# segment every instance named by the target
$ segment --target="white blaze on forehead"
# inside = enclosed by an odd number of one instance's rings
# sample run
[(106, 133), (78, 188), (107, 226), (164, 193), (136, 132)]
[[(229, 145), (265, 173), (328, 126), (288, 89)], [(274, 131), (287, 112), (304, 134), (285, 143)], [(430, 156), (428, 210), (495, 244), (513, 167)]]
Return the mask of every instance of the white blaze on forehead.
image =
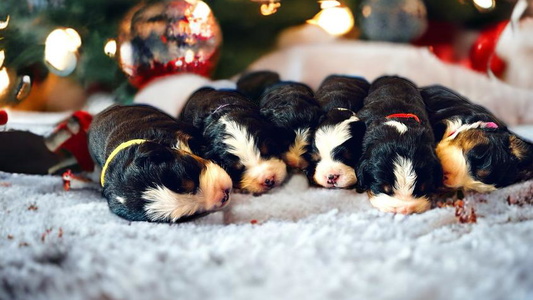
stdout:
[(238, 157), (241, 163), (247, 168), (256, 165), (260, 163), (261, 159), (260, 153), (255, 144), (255, 140), (253, 136), (248, 133), (245, 128), (235, 122), (227, 120), (228, 119), (224, 117), (220, 119), (222, 123), (226, 126), (226, 130), (228, 134), (223, 142), (228, 146), (228, 152)]
[(374, 195), (370, 195), (370, 201), (372, 205), (382, 211), (402, 214), (419, 213), (423, 212), (429, 209), (431, 205), (427, 197), (416, 197), (412, 194), (416, 185), (417, 175), (415, 171), (411, 160), (398, 155), (393, 164), (393, 171), (395, 178), (395, 182), (393, 188), (393, 196), (382, 193), (383, 194)]
[(324, 126), (318, 129), (315, 135), (315, 142), (317, 149), (319, 153), (322, 158), (331, 157), (334, 149), (342, 144), (346, 141), (351, 137), (350, 128), (350, 123), (355, 122), (360, 120), (355, 115), (339, 123), (334, 125)]
[(385, 125), (390, 126), (396, 129), (400, 134), (404, 134), (408, 129), (408, 127), (404, 124), (400, 122), (393, 120), (391, 120), (384, 123)]
[(417, 175), (415, 171), (411, 160), (401, 156), (396, 156), (398, 157), (394, 160), (393, 173), (394, 171), (395, 181), (393, 189), (395, 195), (402, 196), (409, 196), (413, 193), (417, 179)]
[(251, 192), (261, 193), (268, 189), (263, 185), (266, 179), (275, 180), (275, 185), (279, 185), (286, 177), (286, 166), (284, 162), (277, 158), (263, 159), (255, 143), (255, 138), (247, 132), (245, 128), (235, 122), (227, 120), (224, 116), (221, 121), (226, 127), (227, 136), (223, 141), (228, 147), (228, 152), (238, 157), (241, 164), (245, 166), (246, 171), (240, 184), (242, 188)]

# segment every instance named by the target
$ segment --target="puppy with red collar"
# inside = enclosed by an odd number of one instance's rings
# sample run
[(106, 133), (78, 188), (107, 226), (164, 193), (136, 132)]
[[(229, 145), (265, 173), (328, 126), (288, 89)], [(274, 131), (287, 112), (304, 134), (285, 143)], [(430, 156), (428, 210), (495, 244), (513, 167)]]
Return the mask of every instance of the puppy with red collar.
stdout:
[(232, 183), (230, 176), (217, 164), (193, 154), (202, 145), (197, 133), (192, 126), (179, 122), (159, 110), (147, 105), (121, 106), (116, 105), (109, 108), (96, 115), (89, 129), (88, 138), (89, 150), (94, 160), (102, 169), (101, 177), (102, 193), (107, 200), (111, 211), (121, 217), (133, 221), (174, 222), (184, 221), (222, 209), (228, 204)]
[(192, 94), (185, 105), (180, 115), (180, 119), (195, 126), (201, 131), (206, 143), (203, 156), (216, 162), (224, 168), (232, 178), (234, 187), (243, 192), (248, 192), (256, 194), (262, 194), (281, 184), (287, 177), (287, 167), (281, 158), (281, 149), (277, 142), (275, 128), (273, 124), (267, 120), (260, 114), (258, 106), (240, 93), (235, 90), (216, 90), (212, 88), (201, 88)]
[(442, 181), (442, 170), (438, 159), (435, 153), (435, 141), (423, 100), (417, 87), (410, 81), (404, 78), (393, 76), (384, 76), (377, 79), (372, 83), (362, 109), (358, 113), (360, 118), (365, 121), (367, 127), (363, 143), (363, 153), (357, 167), (358, 185), (360, 189), (367, 191), (370, 197), (371, 204), (382, 211), (406, 214), (423, 212), (429, 209), (431, 205), (429, 196)]
[(444, 171), (444, 186), (451, 188), (460, 188), (480, 192), (488, 192), (515, 183), (533, 178), (533, 144), (522, 139), (508, 130), (505, 124), (484, 107), (473, 103), (450, 89), (439, 85), (435, 85), (422, 88), (421, 93), (426, 105), (431, 123), (434, 129), (435, 137), (438, 142), (436, 150)]
[(308, 169), (307, 175), (310, 181), (327, 188), (350, 188), (356, 184), (357, 178), (355, 170), (356, 164), (361, 155), (362, 141), (366, 127), (365, 123), (359, 119), (356, 113), (362, 108), (364, 99), (367, 95), (370, 84), (365, 78), (339, 75), (330, 75), (323, 80), (316, 92), (315, 96), (325, 114), (321, 119), (320, 123), (314, 134), (312, 150), (312, 163)]

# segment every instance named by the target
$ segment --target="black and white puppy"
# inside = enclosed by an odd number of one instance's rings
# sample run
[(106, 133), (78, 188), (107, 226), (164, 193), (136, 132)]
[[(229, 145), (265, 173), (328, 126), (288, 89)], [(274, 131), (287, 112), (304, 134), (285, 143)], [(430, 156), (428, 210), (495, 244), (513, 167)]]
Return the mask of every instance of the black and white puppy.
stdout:
[(290, 81), (281, 81), (266, 88), (260, 97), (259, 101), (261, 114), (278, 128), (278, 144), (282, 146), (282, 158), (289, 167), (295, 170), (304, 170), (309, 167), (310, 160), (311, 140), (314, 132), (322, 115), (322, 111), (319, 104), (315, 99), (313, 90), (308, 86), (302, 83)]
[(428, 197), (442, 181), (442, 170), (438, 159), (435, 153), (435, 141), (423, 100), (417, 87), (409, 80), (395, 76), (384, 76), (375, 80), (371, 85), (368, 95), (365, 99), (363, 108), (359, 112), (359, 116), (367, 125), (366, 133), (363, 142), (363, 153), (357, 168), (358, 184), (361, 189), (367, 191), (373, 206), (383, 211), (407, 214), (424, 212), (430, 208), (431, 204)]
[(180, 115), (180, 119), (195, 126), (201, 130), (206, 144), (203, 154), (205, 158), (213, 160), (222, 166), (229, 174), (233, 180), (234, 187), (244, 192), (259, 194), (266, 192), (284, 182), (287, 175), (287, 166), (280, 158), (281, 150), (275, 139), (276, 132), (272, 123), (261, 116), (257, 105), (235, 90), (216, 90), (212, 88), (201, 88), (191, 95)]
[(198, 149), (201, 145), (199, 134), (194, 127), (177, 121), (168, 115), (150, 106), (141, 105), (125, 106), (116, 105), (109, 108), (96, 115), (91, 124), (88, 135), (89, 150), (96, 163), (102, 167), (101, 182), (103, 189), (102, 193), (107, 200), (111, 211), (119, 216), (132, 221), (176, 222), (183, 221), (222, 209), (228, 204), (232, 185), (231, 177), (219, 165), (193, 154), (191, 149)]
[(533, 178), (533, 144), (520, 138), (508, 130), (506, 125), (485, 108), (472, 102), (455, 92), (445, 87), (438, 85), (421, 88), (421, 94), (426, 104), (430, 120), (433, 127), (437, 143), (436, 152), (442, 164), (444, 175), (443, 185), (450, 188), (461, 188), (481, 192), (486, 192), (518, 182)]
[(370, 84), (365, 78), (339, 75), (330, 75), (323, 80), (316, 92), (315, 96), (325, 114), (321, 118), (320, 123), (314, 134), (312, 149), (312, 162), (308, 169), (307, 174), (310, 181), (327, 188), (349, 188), (354, 186), (358, 180), (355, 170), (356, 164), (361, 155), (362, 141), (366, 127), (365, 123), (359, 119), (356, 113), (362, 108), (364, 99), (367, 95)]

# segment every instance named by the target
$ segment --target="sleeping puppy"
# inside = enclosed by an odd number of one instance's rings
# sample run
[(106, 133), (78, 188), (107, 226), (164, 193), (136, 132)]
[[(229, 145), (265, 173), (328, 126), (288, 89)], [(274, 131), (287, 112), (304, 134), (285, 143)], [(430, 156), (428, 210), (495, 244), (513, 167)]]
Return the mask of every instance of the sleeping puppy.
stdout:
[(363, 78), (338, 75), (331, 75), (325, 78), (317, 90), (315, 96), (325, 114), (321, 119), (320, 123), (314, 135), (312, 149), (312, 162), (307, 170), (307, 174), (310, 181), (327, 188), (349, 188), (354, 186), (357, 181), (355, 166), (361, 155), (362, 141), (366, 127), (364, 123), (357, 117), (356, 112), (360, 110), (367, 95), (370, 84)]
[(451, 188), (462, 188), (479, 192), (486, 192), (515, 183), (533, 178), (533, 144), (522, 139), (509, 131), (504, 123), (483, 107), (472, 103), (467, 99), (447, 88), (437, 85), (421, 88), (421, 94), (424, 98), (437, 143), (436, 151), (442, 165), (444, 173), (444, 186)]
[(190, 97), (181, 113), (180, 119), (200, 129), (206, 142), (203, 154), (205, 158), (213, 160), (222, 166), (229, 174), (233, 181), (234, 187), (244, 192), (250, 192), (256, 194), (264, 193), (281, 184), (287, 176), (287, 165), (280, 159), (281, 149), (276, 142), (274, 126), (260, 115), (258, 106), (235, 90), (216, 90), (212, 88), (202, 88), (193, 93)]
[(198, 134), (193, 127), (177, 121), (166, 114), (150, 106), (138, 105), (134, 106), (113, 106), (96, 115), (89, 129), (88, 142), (91, 155), (97, 164), (102, 167), (101, 182), (103, 189), (102, 193), (107, 200), (111, 211), (123, 218), (134, 221), (175, 222), (184, 221), (222, 209), (229, 203), (229, 196), (232, 186), (232, 182), (228, 174), (218, 165), (193, 154), (191, 149), (198, 149), (202, 141), (197, 138)]
[(236, 87), (238, 91), (248, 98), (258, 103), (261, 96), (265, 89), (282, 81), (278, 73), (272, 71), (266, 70), (261, 70), (259, 71), (254, 71), (245, 73), (240, 76), (236, 83)]
[(384, 76), (375, 80), (371, 85), (368, 95), (365, 99), (363, 108), (359, 112), (360, 118), (365, 121), (367, 128), (363, 143), (363, 153), (357, 168), (358, 182), (359, 188), (368, 192), (372, 205), (383, 211), (407, 214), (424, 212), (431, 207), (428, 195), (435, 191), (437, 186), (442, 180), (442, 171), (435, 152), (435, 143), (432, 131), (422, 98), (416, 86), (408, 80), (400, 77), (392, 76)]
[(277, 127), (278, 144), (282, 147), (282, 158), (289, 167), (295, 170), (304, 170), (309, 166), (310, 158), (310, 150), (311, 138), (318, 124), (322, 111), (314, 96), (312, 89), (303, 83), (288, 81), (283, 81), (266, 88), (262, 94), (259, 101), (260, 107), (260, 113)]

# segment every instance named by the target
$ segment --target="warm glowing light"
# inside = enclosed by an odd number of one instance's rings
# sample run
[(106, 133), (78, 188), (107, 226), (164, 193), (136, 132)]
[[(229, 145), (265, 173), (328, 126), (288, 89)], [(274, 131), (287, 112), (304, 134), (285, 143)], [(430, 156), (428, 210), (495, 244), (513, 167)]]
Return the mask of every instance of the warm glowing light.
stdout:
[(16, 100), (21, 101), (25, 99), (30, 94), (31, 88), (31, 77), (28, 75), (23, 75), (21, 78), (16, 96), (15, 95)]
[(9, 76), (5, 67), (4, 67), (0, 69), (0, 95), (4, 95), (7, 91), (8, 88), (10, 84), (10, 81)]
[(276, 13), (281, 4), (280, 2), (276, 2), (272, 1), (270, 2), (261, 4), (260, 10), (262, 15), (263, 15), (267, 16)]
[(51, 67), (51, 71), (61, 76), (67, 76), (74, 70), (77, 64), (76, 50), (81, 46), (81, 39), (78, 33), (74, 29), (68, 28), (66, 29), (56, 29), (49, 34), (45, 43), (45, 62)]
[(3, 66), (4, 61), (5, 57), (5, 55), (4, 50), (1, 50), (0, 53), (0, 68), (4, 67)]
[(334, 7), (338, 7), (341, 6), (341, 3), (335, 0), (327, 0), (323, 1), (320, 1), (320, 5), (321, 9), (325, 9)]
[(0, 21), (0, 30), (7, 28), (7, 27), (9, 24), (10, 16), (8, 15), (5, 21)]
[(473, 0), (474, 4), (478, 10), (483, 11), (492, 10), (495, 6), (495, 0)]
[(126, 43), (122, 43), (120, 47), (119, 59), (121, 66), (122, 70), (129, 76), (131, 76), (134, 74), (133, 67), (134, 62), (132, 56), (133, 58), (133, 49), (131, 43), (127, 42)]
[(108, 56), (112, 58), (116, 55), (117, 47), (117, 43), (115, 40), (111, 39), (109, 40), (108, 40), (104, 47), (104, 53)]
[(185, 56), (184, 59), (186, 63), (191, 63), (194, 59), (194, 55), (195, 57), (194, 51), (189, 49), (185, 52)]
[(60, 44), (68, 50), (73, 52), (77, 50), (81, 45), (81, 38), (75, 30), (71, 28), (66, 28), (64, 29), (56, 29), (51, 32), (48, 36), (46, 40), (46, 47), (49, 44)]
[(207, 19), (208, 18), (211, 11), (210, 7), (204, 2), (202, 1), (198, 1), (195, 6), (193, 11), (192, 14), (194, 18), (205, 19)]
[[(348, 33), (352, 29), (354, 25), (354, 19), (353, 15), (351, 11), (348, 7), (342, 6), (333, 6), (323, 9), (312, 19), (307, 21), (308, 23), (318, 25), (331, 35), (338, 36)], [(330, 2), (336, 2), (335, 0)]]

